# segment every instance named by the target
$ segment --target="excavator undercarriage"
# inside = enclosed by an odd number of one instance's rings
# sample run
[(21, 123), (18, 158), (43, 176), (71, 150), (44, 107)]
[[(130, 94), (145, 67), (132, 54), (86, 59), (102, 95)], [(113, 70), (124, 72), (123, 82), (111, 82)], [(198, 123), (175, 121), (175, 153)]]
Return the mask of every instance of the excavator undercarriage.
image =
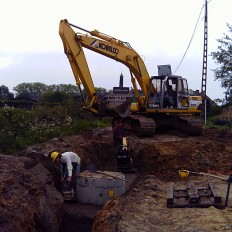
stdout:
[[(151, 119), (151, 115), (147, 116), (141, 115), (131, 115), (123, 119), (124, 125), (125, 130), (129, 133), (134, 134), (140, 137), (154, 136), (157, 132), (158, 130), (162, 130), (163, 128), (167, 129), (168, 128), (177, 130), (187, 135), (192, 135), (197, 136), (202, 134), (202, 130), (203, 130), (202, 124), (199, 120), (195, 119), (190, 115), (167, 115), (161, 114), (163, 115), (154, 115)], [(120, 119), (116, 118), (115, 117), (112, 121), (112, 125), (114, 126), (117, 122)]]

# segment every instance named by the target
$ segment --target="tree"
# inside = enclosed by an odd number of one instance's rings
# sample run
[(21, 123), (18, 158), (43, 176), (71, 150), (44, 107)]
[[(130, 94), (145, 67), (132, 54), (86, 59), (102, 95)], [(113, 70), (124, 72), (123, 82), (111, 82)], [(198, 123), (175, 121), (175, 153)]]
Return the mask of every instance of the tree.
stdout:
[(55, 92), (59, 91), (57, 92), (62, 92), (69, 95), (76, 95), (80, 93), (79, 89), (76, 85), (68, 84), (61, 84), (57, 85), (49, 85), (48, 88), (49, 91)]
[(218, 41), (220, 45), (218, 47), (216, 52), (211, 52), (212, 58), (217, 62), (215, 63), (219, 65), (219, 67), (213, 70), (215, 75), (215, 80), (220, 80), (221, 82), (221, 86), (226, 89), (229, 93), (231, 98), (232, 92), (232, 43), (232, 25), (227, 24), (229, 31), (230, 35), (224, 34), (222, 38), (217, 40)]
[(99, 95), (108, 93), (108, 90), (104, 88), (100, 87), (95, 87), (96, 93), (98, 97)]
[(50, 94), (53, 92), (54, 93), (60, 92), (61, 93), (64, 95), (66, 95), (71, 98), (72, 97), (78, 94), (79, 94), (79, 90), (77, 86), (76, 85), (66, 84), (52, 85), (48, 85), (38, 82), (34, 82), (36, 83), (23, 83), (19, 84), (15, 87), (13, 89), (16, 93), (16, 97), (20, 97), (32, 99), (36, 100), (40, 100), (41, 96), (42, 98), (44, 94), (48, 93), (48, 95), (44, 97), (46, 98)]
[(46, 93), (42, 95), (41, 100), (41, 101), (46, 102), (55, 103), (59, 103), (66, 102), (68, 100), (68, 96), (67, 94), (63, 92), (56, 91), (54, 92), (46, 92)]
[(7, 87), (3, 85), (1, 86), (0, 87), (0, 99), (5, 99), (3, 100), (8, 99), (13, 99), (14, 98), (14, 94), (10, 92), (9, 91), (8, 87)]
[[(97, 97), (98, 97), (103, 94), (104, 96), (104, 94), (112, 92), (112, 91), (106, 89), (101, 87), (95, 87), (95, 89)], [(85, 99), (87, 97), (87, 93), (85, 89), (82, 90), (82, 92)]]
[(16, 97), (23, 97), (27, 98), (34, 99), (38, 100), (41, 96), (43, 94), (47, 91), (47, 85), (44, 84), (39, 82), (35, 82), (37, 83), (23, 83), (19, 84), (15, 87), (13, 89), (16, 93)]
[(80, 93), (79, 89), (76, 85), (66, 84), (62, 84), (56, 85), (54, 84), (52, 85), (47, 86), (47, 92), (41, 95), (40, 101), (46, 102), (57, 102), (55, 103), (62, 102), (71, 102), (76, 101), (73, 99), (80, 95)]

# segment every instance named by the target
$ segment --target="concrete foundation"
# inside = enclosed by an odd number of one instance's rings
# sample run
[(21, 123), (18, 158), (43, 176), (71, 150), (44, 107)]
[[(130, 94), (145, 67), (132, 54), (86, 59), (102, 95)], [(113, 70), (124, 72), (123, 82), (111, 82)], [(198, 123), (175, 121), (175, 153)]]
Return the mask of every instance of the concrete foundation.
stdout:
[(126, 190), (125, 185), (125, 176), (123, 173), (117, 172), (99, 172), (93, 173), (89, 171), (85, 171), (80, 174), (77, 179), (77, 200), (82, 203), (92, 204), (97, 205), (104, 205), (106, 201), (120, 195), (124, 194)]

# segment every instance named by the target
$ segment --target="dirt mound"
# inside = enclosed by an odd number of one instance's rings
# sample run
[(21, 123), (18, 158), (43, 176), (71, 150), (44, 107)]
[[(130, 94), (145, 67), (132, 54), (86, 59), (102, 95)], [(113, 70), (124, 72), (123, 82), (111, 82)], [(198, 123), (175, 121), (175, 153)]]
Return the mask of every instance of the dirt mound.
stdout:
[(219, 171), (223, 173), (228, 173), (231, 165), (231, 154), (232, 148), (231, 144), (232, 138), (231, 134), (227, 133), (223, 135), (210, 131), (205, 131), (204, 136), (194, 137), (182, 137), (166, 135), (157, 135), (156, 137), (139, 140), (135, 138), (131, 139), (131, 145), (136, 165), (142, 173), (154, 174), (161, 173), (167, 174), (168, 173), (176, 173), (181, 167), (189, 170), (201, 172), (207, 172), (211, 170)]
[[(0, 173), (0, 212), (1, 210), (0, 219), (0, 227), (5, 231), (57, 231), (59, 228), (61, 220), (63, 216), (63, 198), (54, 186), (52, 177), (49, 171), (39, 162), (29, 157), (16, 157), (1, 155), (0, 158), (1, 166)], [(39, 154), (41, 158), (43, 155)], [(38, 153), (36, 157), (39, 157)]]

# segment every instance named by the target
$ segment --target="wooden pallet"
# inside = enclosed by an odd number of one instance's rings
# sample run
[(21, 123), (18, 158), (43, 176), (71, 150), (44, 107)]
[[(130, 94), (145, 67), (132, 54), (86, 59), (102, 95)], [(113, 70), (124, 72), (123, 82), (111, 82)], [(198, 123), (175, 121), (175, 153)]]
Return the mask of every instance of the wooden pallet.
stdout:
[(167, 206), (168, 208), (185, 207), (211, 207), (209, 206), (221, 207), (222, 205), (222, 201), (221, 197), (218, 192), (218, 188), (211, 182), (207, 181), (207, 183), (202, 186), (194, 182), (188, 182), (186, 188), (182, 189), (175, 186), (174, 182), (170, 182), (169, 185), (167, 193)]

